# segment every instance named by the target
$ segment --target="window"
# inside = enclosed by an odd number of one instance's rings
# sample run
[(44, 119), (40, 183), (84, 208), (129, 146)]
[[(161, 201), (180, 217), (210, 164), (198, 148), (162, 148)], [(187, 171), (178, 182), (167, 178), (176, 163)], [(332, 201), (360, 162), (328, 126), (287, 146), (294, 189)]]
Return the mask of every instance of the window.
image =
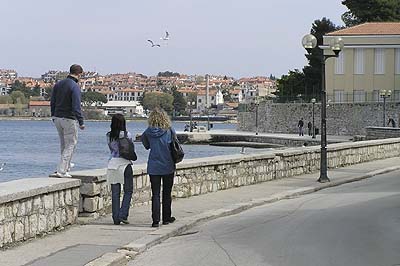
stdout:
[(398, 49), (395, 49), (395, 74), (400, 74), (400, 48), (396, 48)]
[(364, 74), (364, 49), (362, 48), (356, 48), (358, 49), (354, 49), (354, 74)]
[(394, 92), (393, 96), (394, 94), (394, 101), (396, 102), (400, 102), (400, 90), (399, 89), (395, 89)]
[(336, 58), (335, 59), (335, 74), (344, 74), (344, 52), (342, 52), (344, 51), (340, 52), (338, 57)]
[(385, 63), (384, 56), (385, 56), (384, 49), (380, 48), (376, 48), (375, 51), (375, 74), (383, 74), (385, 73), (385, 69), (384, 67)]
[(354, 90), (353, 92), (353, 96), (354, 102), (365, 102), (365, 94), (364, 90)]
[(334, 90), (334, 102), (341, 103), (339, 102), (344, 102), (344, 91), (342, 90)]
[(379, 91), (381, 90), (377, 89), (374, 89), (372, 92), (372, 101), (377, 102), (379, 102), (380, 97), (379, 95)]

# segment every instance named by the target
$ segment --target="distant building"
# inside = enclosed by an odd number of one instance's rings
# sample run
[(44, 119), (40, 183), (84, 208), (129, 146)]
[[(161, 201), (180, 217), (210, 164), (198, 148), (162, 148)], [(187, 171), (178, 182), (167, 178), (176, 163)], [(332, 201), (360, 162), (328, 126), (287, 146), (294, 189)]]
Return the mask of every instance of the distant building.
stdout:
[(101, 108), (105, 110), (104, 111), (105, 115), (112, 115), (118, 113), (123, 114), (130, 117), (133, 117), (137, 115), (143, 115), (144, 112), (142, 107), (139, 102), (135, 101), (108, 101), (108, 102), (102, 105)]
[(327, 46), (334, 37), (341, 37), (344, 42), (344, 48), (340, 53), (338, 58), (331, 58), (326, 61), (326, 88), (328, 99), (334, 102), (352, 102), (381, 101), (379, 92), (383, 90), (392, 90), (392, 96), (387, 100), (396, 101), (400, 101), (400, 22), (375, 22), (371, 23), (366, 23), (329, 33), (323, 37), (323, 43)]
[(13, 70), (5, 69), (0, 69), (0, 79), (16, 79), (18, 76), (17, 72)]
[(50, 101), (30, 101), (28, 106), (30, 115), (34, 117), (50, 117), (51, 115)]
[(7, 86), (3, 83), (0, 83), (0, 94), (1, 96), (6, 95), (10, 94), (8, 93), (11, 88)]

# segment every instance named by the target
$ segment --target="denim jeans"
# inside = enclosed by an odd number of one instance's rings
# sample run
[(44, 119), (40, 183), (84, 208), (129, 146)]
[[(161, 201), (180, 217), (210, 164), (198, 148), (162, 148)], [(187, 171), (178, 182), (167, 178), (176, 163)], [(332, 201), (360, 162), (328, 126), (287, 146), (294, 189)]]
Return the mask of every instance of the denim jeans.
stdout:
[(174, 173), (166, 175), (150, 175), (151, 186), (152, 192), (152, 217), (153, 223), (160, 223), (160, 198), (161, 180), (162, 182), (163, 189), (162, 194), (162, 213), (163, 221), (168, 221), (171, 217), (171, 203), (172, 199), (171, 195), (172, 187), (173, 187)]
[(129, 212), (130, 204), (133, 192), (133, 173), (131, 165), (129, 165), (125, 168), (124, 175), (124, 183), (123, 188), (124, 192), (123, 196), (122, 205), (120, 205), (121, 184), (119, 183), (115, 184), (111, 184), (112, 196), (112, 217), (115, 224), (119, 224), (121, 220), (125, 220), (129, 217)]

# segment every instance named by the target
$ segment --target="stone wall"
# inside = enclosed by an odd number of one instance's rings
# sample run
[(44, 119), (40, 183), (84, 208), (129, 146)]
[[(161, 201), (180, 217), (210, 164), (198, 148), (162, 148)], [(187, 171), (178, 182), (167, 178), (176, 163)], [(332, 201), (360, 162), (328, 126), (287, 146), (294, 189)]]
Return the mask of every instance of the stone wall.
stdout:
[(32, 178), (0, 183), (0, 247), (6, 246), (56, 230), (75, 223), (78, 216), (78, 211), (80, 194), (79, 193), (80, 181), (69, 179), (37, 178)]
[(366, 139), (369, 140), (376, 139), (395, 138), (399, 138), (400, 136), (400, 128), (386, 127), (367, 127), (366, 130)]
[[(378, 127), (383, 125), (383, 103), (330, 103), (327, 109), (327, 134), (336, 135), (366, 135), (365, 127), (374, 126)], [(258, 132), (287, 133), (297, 133), (297, 124), (300, 118), (303, 118), (305, 123), (305, 130), (307, 127), (307, 123), (312, 120), (312, 103), (277, 104), (264, 102), (259, 104), (258, 113)], [(256, 117), (254, 109), (252, 112), (240, 112), (238, 116), (238, 126), (239, 130), (255, 132), (256, 128), (255, 117)], [(400, 113), (400, 103), (394, 103), (390, 102), (386, 104), (386, 120), (390, 115), (395, 119), (397, 125), (399, 125)], [(316, 103), (314, 112), (315, 116), (315, 126), (320, 129), (320, 103)]]
[[(176, 176), (173, 191), (173, 196), (179, 198), (188, 197), (208, 193), (240, 186), (249, 185), (276, 179), (290, 177), (319, 171), (320, 159), (320, 146), (307, 147), (292, 148), (279, 151), (272, 151), (256, 154), (242, 154), (185, 160), (177, 166)], [(328, 148), (328, 168), (334, 168), (391, 157), (400, 156), (400, 138), (330, 144)], [(109, 212), (111, 204), (110, 187), (105, 184), (105, 169), (72, 172), (73, 177), (82, 179), (82, 187), (91, 187), (89, 194), (86, 190), (81, 189), (82, 199), (81, 216), (89, 216), (94, 217)], [(134, 165), (134, 193), (132, 205), (141, 205), (151, 203), (151, 191), (149, 178), (146, 171), (145, 165)]]

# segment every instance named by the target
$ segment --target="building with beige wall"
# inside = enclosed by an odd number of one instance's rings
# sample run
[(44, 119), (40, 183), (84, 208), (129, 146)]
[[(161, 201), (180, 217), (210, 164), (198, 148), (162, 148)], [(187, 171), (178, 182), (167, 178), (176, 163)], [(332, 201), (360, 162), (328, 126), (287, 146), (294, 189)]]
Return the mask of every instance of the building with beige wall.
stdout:
[(387, 23), (366, 23), (332, 32), (324, 36), (324, 46), (328, 46), (332, 39), (336, 37), (341, 37), (344, 42), (344, 48), (340, 53), (338, 58), (327, 58), (325, 71), (326, 75), (326, 87), (327, 97), (333, 102), (372, 102), (383, 101), (378, 94), (384, 90), (391, 90), (392, 94), (388, 101), (400, 102), (400, 22), (394, 23), (385, 22)]

